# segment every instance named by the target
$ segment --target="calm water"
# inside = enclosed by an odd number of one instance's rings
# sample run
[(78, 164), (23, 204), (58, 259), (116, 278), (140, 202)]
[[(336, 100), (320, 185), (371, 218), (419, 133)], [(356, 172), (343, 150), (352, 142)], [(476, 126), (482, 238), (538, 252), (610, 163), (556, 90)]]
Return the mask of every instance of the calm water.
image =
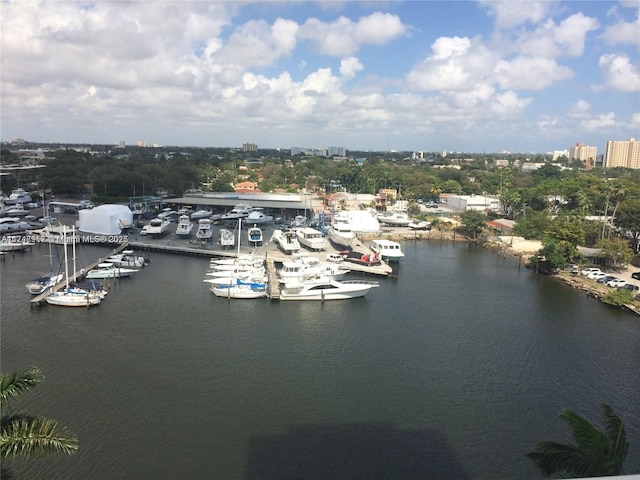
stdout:
[[(24, 283), (45, 271), (44, 246), (2, 261), (2, 371), (7, 372), (37, 364), (47, 379), (20, 404), (29, 411), (56, 418), (79, 436), (81, 449), (75, 456), (26, 463), (12, 462), (17, 478), (110, 479), (449, 479), (542, 478), (524, 454), (542, 440), (570, 441), (567, 427), (556, 416), (566, 406), (600, 422), (598, 405), (606, 401), (624, 418), (631, 446), (625, 473), (640, 473), (640, 375), (640, 318), (604, 306), (580, 293), (473, 246), (422, 242), (403, 244), (406, 257), (399, 267), (397, 279), (386, 279), (363, 300), (319, 303), (224, 300), (214, 297), (203, 282), (209, 261), (201, 258), (153, 254), (151, 265), (130, 278), (116, 282), (104, 304), (88, 310), (48, 306), (31, 312)], [(77, 256), (86, 263), (105, 253), (99, 246), (85, 246)]]

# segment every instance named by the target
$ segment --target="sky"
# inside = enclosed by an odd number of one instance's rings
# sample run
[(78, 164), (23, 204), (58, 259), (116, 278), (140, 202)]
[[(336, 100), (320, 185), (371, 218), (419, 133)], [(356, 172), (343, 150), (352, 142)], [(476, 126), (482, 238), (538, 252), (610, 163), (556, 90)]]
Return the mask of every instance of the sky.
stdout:
[(597, 147), (601, 155), (607, 140), (640, 139), (640, 0), (610, 1), (279, 1), (70, 1), (0, 0), (1, 52), (0, 135), (5, 143), (19, 138), (35, 142), (115, 144), (119, 141), (173, 146), (237, 147), (253, 142), (260, 148), (311, 148), (344, 147), (348, 150), (454, 152), (548, 152), (568, 149), (578, 143)]

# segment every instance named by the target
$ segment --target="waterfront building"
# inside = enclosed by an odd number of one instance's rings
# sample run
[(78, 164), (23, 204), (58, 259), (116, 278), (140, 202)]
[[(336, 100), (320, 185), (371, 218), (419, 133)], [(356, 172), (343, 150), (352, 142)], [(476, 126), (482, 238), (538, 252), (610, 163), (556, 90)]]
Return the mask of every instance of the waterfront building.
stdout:
[(597, 147), (585, 145), (581, 143), (577, 143), (576, 145), (570, 148), (568, 157), (571, 159), (579, 160), (583, 162), (587, 165), (587, 168), (592, 168), (594, 164), (597, 157)]
[(603, 163), (603, 168), (610, 168), (621, 167), (635, 169), (640, 169), (640, 143), (636, 142), (634, 138), (631, 138), (627, 141), (607, 141), (605, 151)]

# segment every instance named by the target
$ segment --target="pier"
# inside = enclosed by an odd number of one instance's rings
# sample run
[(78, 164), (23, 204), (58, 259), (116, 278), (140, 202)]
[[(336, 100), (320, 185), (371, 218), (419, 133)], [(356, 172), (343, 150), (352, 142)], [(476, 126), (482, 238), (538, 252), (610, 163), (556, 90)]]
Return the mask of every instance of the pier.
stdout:
[[(43, 303), (48, 295), (52, 293), (57, 292), (63, 288), (69, 283), (73, 283), (79, 279), (83, 278), (88, 271), (94, 268), (100, 263), (104, 262), (106, 257), (101, 257), (80, 270), (70, 274), (68, 280), (64, 279), (57, 284), (31, 299), (31, 307), (37, 306)], [(109, 255), (120, 253), (129, 245), (125, 242), (120, 245), (112, 252)]]

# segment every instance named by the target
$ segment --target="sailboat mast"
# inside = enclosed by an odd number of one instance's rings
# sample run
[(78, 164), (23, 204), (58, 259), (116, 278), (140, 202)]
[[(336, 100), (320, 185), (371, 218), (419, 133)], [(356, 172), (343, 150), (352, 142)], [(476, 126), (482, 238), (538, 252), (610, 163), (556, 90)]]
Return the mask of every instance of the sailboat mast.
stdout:
[(67, 225), (63, 226), (63, 238), (64, 248), (65, 270), (65, 281), (66, 289), (70, 288), (69, 287), (68, 274), (68, 259), (66, 235), (66, 226)]

